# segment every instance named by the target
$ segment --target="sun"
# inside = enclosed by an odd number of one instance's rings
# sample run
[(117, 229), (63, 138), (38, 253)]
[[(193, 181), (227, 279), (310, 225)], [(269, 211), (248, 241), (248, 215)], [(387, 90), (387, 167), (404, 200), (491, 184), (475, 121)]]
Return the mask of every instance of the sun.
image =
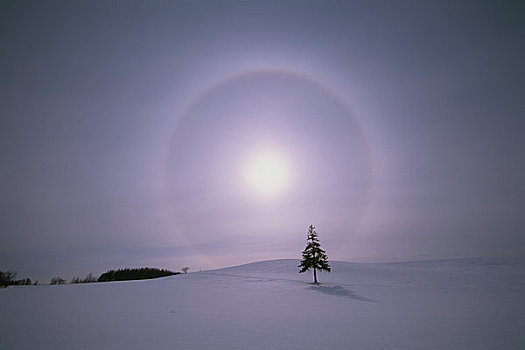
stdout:
[(283, 192), (287, 187), (289, 179), (289, 171), (285, 161), (277, 152), (261, 152), (250, 158), (246, 165), (244, 174), (247, 183), (251, 191), (265, 197), (273, 197)]

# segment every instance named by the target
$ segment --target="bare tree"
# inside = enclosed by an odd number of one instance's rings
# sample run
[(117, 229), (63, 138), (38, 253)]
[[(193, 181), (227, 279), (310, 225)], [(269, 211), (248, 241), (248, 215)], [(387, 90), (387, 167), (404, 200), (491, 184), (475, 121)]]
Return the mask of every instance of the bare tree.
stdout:
[(59, 277), (55, 277), (51, 279), (50, 284), (51, 285), (64, 284), (65, 282), (65, 280)]

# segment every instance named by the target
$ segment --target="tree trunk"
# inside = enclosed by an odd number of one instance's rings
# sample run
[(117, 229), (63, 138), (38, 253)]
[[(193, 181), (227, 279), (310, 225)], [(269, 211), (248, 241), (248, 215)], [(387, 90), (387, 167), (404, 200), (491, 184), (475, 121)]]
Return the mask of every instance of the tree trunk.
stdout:
[(314, 284), (318, 284), (316, 272), (316, 268), (314, 268)]

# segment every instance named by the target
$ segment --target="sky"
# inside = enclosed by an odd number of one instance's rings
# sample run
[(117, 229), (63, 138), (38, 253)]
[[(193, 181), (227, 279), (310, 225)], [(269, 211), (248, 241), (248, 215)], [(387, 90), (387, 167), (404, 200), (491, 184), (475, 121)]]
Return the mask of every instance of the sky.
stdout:
[(375, 262), (525, 254), (525, 9), (523, 3), (510, 1), (93, 1), (55, 2), (3, 1), (0, 5), (0, 270), (17, 270), (19, 276), (47, 281), (52, 276), (70, 277), (125, 267), (154, 266), (178, 270), (187, 265), (193, 271), (277, 258), (300, 258), (309, 224), (315, 225), (330, 260)]

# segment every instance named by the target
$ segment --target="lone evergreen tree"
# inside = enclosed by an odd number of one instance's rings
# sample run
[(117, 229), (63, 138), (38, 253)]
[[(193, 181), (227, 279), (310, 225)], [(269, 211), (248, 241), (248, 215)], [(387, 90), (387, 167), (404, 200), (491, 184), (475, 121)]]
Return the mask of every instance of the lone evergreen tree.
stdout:
[(325, 252), (320, 246), (318, 235), (313, 225), (309, 225), (309, 230), (307, 236), (307, 247), (303, 250), (302, 255), (303, 258), (299, 266), (301, 269), (300, 273), (306, 272), (312, 267), (314, 271), (314, 284), (318, 284), (317, 277), (317, 270), (323, 270), (329, 272), (331, 271), (328, 261), (328, 258)]

